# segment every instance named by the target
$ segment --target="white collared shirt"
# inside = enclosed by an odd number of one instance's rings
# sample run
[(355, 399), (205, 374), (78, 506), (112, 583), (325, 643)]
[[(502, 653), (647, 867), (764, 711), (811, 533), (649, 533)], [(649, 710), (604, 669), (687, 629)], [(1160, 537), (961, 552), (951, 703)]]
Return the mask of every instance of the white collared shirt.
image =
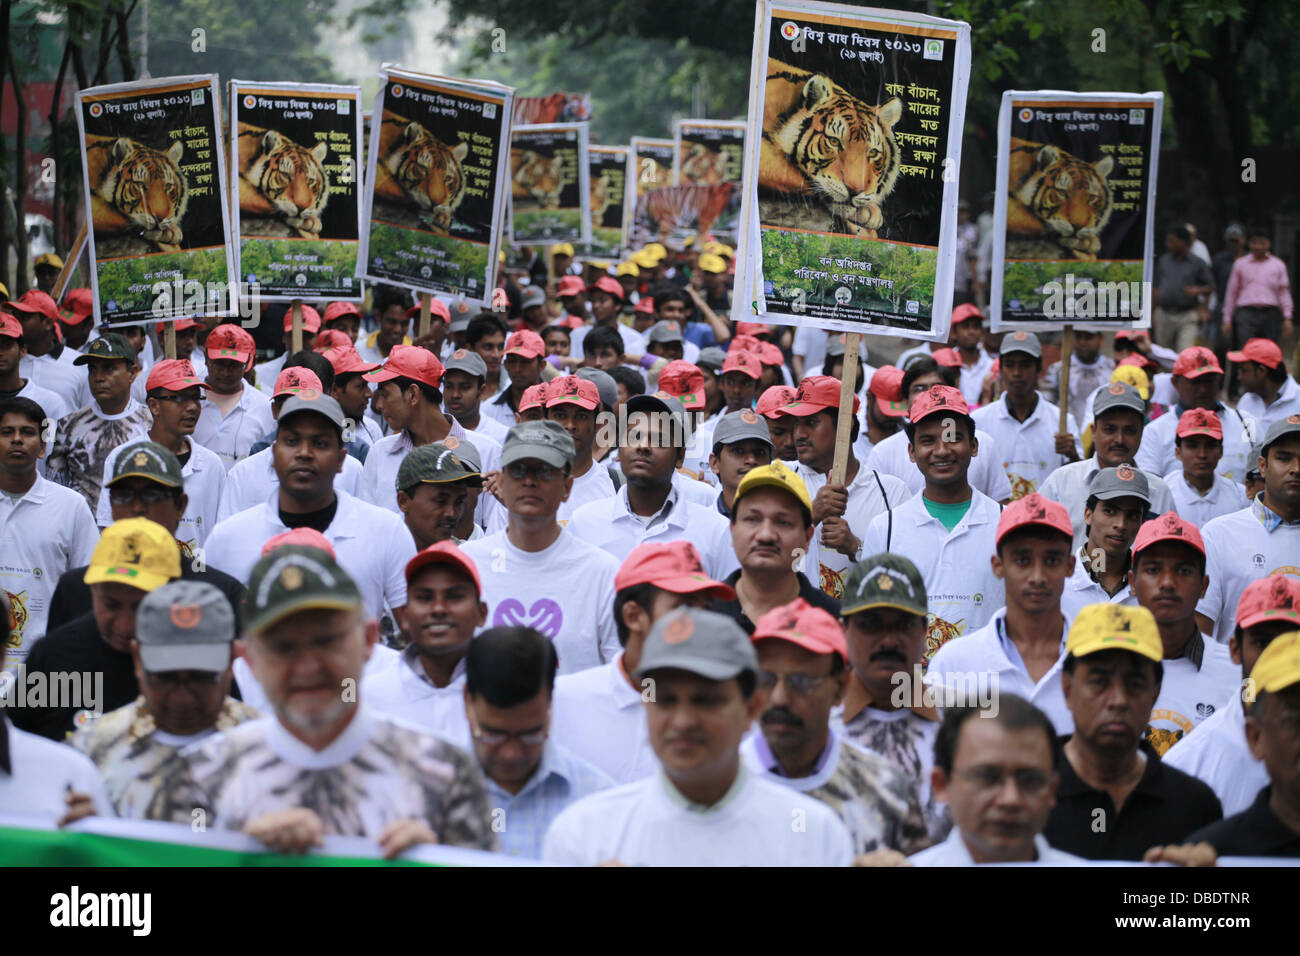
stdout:
[(219, 407), (209, 398), (204, 398), (199, 419), (191, 438), (218, 454), (227, 472), (238, 461), (246, 457), (254, 443), (275, 429), (270, 398), (243, 381), (240, 397), (229, 413), (223, 416)]
[[(1035, 394), (1036, 404), (1033, 412), (1022, 423), (1011, 414), (1005, 393), (999, 400), (973, 411), (972, 416), (978, 427), (994, 437), (1001, 457), (1000, 465), (1006, 474), (1011, 487), (1011, 498), (1015, 500), (1035, 492), (1053, 470), (1067, 463), (1067, 458), (1055, 452), (1055, 436), (1059, 428), (1059, 408)], [(1080, 433), (1075, 418), (1071, 414), (1067, 420), (1067, 431), (1075, 437), (1076, 454), (1082, 457), (1082, 448), (1078, 437)]]
[(1245, 811), (1253, 802), (1261, 789), (1270, 783), (1263, 761), (1253, 757), (1245, 738), (1245, 715), (1240, 701), (1234, 696), (1198, 725), (1194, 734), (1183, 736), (1162, 757), (1163, 763), (1196, 777), (1209, 785), (1221, 802), (1225, 817)]
[[(1011, 485), (1002, 466), (1001, 450), (996, 439), (986, 431), (977, 427), (978, 452), (971, 458), (968, 474), (970, 486), (997, 502), (1011, 498)], [(924, 487), (925, 480), (917, 465), (909, 458), (909, 439), (905, 432), (901, 429), (874, 446), (863, 466), (900, 478), (912, 492), (917, 493)]]
[(440, 688), (433, 684), (424, 671), (419, 654), (412, 645), (398, 655), (397, 663), (364, 678), (361, 690), (363, 698), (378, 711), (420, 727), (466, 750), (472, 747), (464, 700), (465, 662), (463, 658), (457, 663), (448, 685)]
[(57, 359), (51, 357), (49, 353), (41, 356), (26, 355), (20, 360), (19, 374), (43, 388), (55, 393), (63, 400), (69, 413), (87, 406), (91, 401), (87, 368), (73, 364), (80, 354), (65, 346)]
[(1060, 604), (1062, 613), (1069, 619), (1073, 619), (1082, 607), (1092, 604), (1103, 603), (1111, 603), (1127, 606), (1137, 606), (1138, 602), (1126, 580), (1113, 596), (1107, 594), (1104, 589), (1089, 573), (1088, 562), (1095, 560), (1090, 554), (1082, 554), (1074, 551), (1075, 567), (1073, 573), (1066, 581)]
[(482, 583), (481, 600), (487, 604), (490, 626), (533, 626), (555, 644), (561, 674), (572, 673), (613, 660), (621, 650), (613, 617), (614, 581), (619, 563), (606, 552), (574, 535), (568, 528), (561, 528), (555, 542), (539, 552), (525, 552), (511, 543), (506, 530), (463, 544), (461, 550), (475, 561)]
[(16, 646), (6, 646), (2, 659), (7, 669), (14, 669), (25, 660), (34, 644), (45, 635), (50, 601), (62, 573), (72, 568), (88, 565), (100, 534), (89, 509), (80, 493), (45, 479), (38, 474), (32, 487), (16, 503), (7, 495), (0, 494), (0, 584), (8, 592), (12, 610), (9, 641), (17, 641)]
[(1004, 602), (1004, 584), (993, 574), (990, 559), (995, 551), (994, 541), (1001, 510), (997, 502), (974, 490), (970, 508), (951, 532), (926, 510), (921, 491), (894, 509), (892, 542), (886, 543), (889, 515), (878, 515), (871, 523), (862, 545), (864, 556), (889, 551), (905, 556), (915, 564), (926, 584), (928, 606), (927, 655), (951, 638), (967, 635), (985, 625)]
[(1253, 423), (1253, 432), (1257, 440), (1261, 441), (1273, 423), (1294, 414), (1300, 414), (1300, 384), (1288, 374), (1273, 402), (1266, 406), (1261, 396), (1252, 392), (1243, 392), (1237, 404), (1237, 411), (1248, 424)]
[(7, 734), (10, 771), (0, 770), (0, 814), (27, 815), (44, 818), (52, 824), (66, 813), (65, 798), (69, 790), (90, 795), (98, 815), (109, 817), (117, 816), (98, 770), (90, 759), (74, 748), (16, 728), (0, 712), (0, 733)]
[(623, 670), (623, 657), (621, 652), (615, 659), (598, 667), (557, 677), (553, 691), (551, 733), (553, 739), (621, 784), (646, 778), (658, 769), (658, 761), (649, 741), (642, 691), (630, 684)]
[[(335, 517), (324, 533), (335, 550), (338, 564), (353, 578), (361, 593), (368, 616), (376, 620), (382, 617), (386, 605), (394, 610), (406, 604), (407, 589), (404, 570), (406, 564), (416, 553), (415, 543), (404, 522), (395, 515), (343, 492), (336, 492), (338, 504)], [(207, 563), (242, 581), (247, 581), (252, 568), (260, 558), (262, 547), (268, 539), (289, 529), (279, 518), (278, 493), (268, 501), (238, 513), (218, 523), (206, 543)]]
[[(415, 447), (408, 432), (404, 430), (384, 438), (372, 445), (367, 455), (361, 482), (361, 498), (396, 514), (402, 514), (397, 504), (396, 477), (402, 461)], [(478, 451), (483, 474), (500, 468), (501, 446), (481, 432), (468, 432), (453, 418), (449, 418), (450, 430), (441, 442), (449, 447), (453, 444), (450, 440), (471, 442)]]
[(1206, 573), (1209, 579), (1206, 592), (1197, 607), (1197, 612), (1204, 615), (1214, 623), (1214, 640), (1225, 645), (1234, 631), (1237, 605), (1244, 590), (1253, 580), (1277, 574), (1300, 578), (1300, 522), (1280, 525), (1270, 533), (1256, 514), (1260, 502), (1253, 502), (1241, 510), (1214, 519), (1200, 529), (1207, 554)]
[[(1052, 472), (1038, 490), (1041, 495), (1064, 506), (1069, 514), (1074, 532), (1073, 548), (1077, 551), (1086, 539), (1084, 516), (1090, 481), (1102, 469), (1095, 457), (1061, 466)], [(1150, 512), (1155, 516), (1174, 509), (1173, 499), (1168, 487), (1158, 475), (1146, 471), (1151, 501)]]
[[(190, 456), (182, 467), (183, 489), (188, 501), (175, 533), (177, 540), (191, 549), (202, 546), (220, 518), (218, 513), (227, 476), (221, 460), (215, 453), (193, 440), (188, 440)], [(113, 523), (110, 493), (107, 483), (111, 480), (116, 461), (124, 445), (119, 445), (106, 458), (103, 470), (103, 479), (95, 516), (99, 527), (105, 528)]]
[(289, 354), (287, 351), (281, 355), (266, 362), (256, 365), (254, 370), (258, 390), (269, 397), (273, 397), (275, 382), (283, 368)]
[(980, 403), (984, 379), (992, 368), (995, 357), (989, 354), (981, 343), (978, 347), (978, 356), (976, 362), (971, 366), (966, 366), (964, 362), (960, 371), (959, 387), (968, 406), (973, 409)]
[(732, 545), (729, 521), (715, 510), (685, 500), (671, 491), (665, 504), (668, 513), (655, 516), (648, 525), (630, 511), (626, 483), (615, 495), (591, 502), (579, 508), (570, 516), (566, 529), (572, 534), (606, 551), (621, 563), (636, 546), (647, 541), (662, 542), (689, 540), (699, 551), (704, 570), (716, 580), (722, 580), (739, 567)]
[[(1163, 415), (1148, 424), (1144, 430), (1140, 446), (1135, 456), (1135, 465), (1149, 474), (1165, 475), (1178, 466), (1175, 451), (1176, 430), (1181, 413), (1187, 410), (1176, 404)], [(1224, 453), (1215, 472), (1230, 481), (1244, 482), (1247, 460), (1254, 441), (1263, 441), (1264, 433), (1249, 428), (1239, 412), (1220, 403), (1215, 411), (1222, 423)]]
[[(1073, 717), (1066, 704), (1061, 681), (1062, 666), (1065, 658), (1065, 638), (1072, 620), (1066, 617), (1060, 636), (1060, 653), (1056, 662), (1037, 682), (1031, 679), (1015, 646), (1005, 631), (1006, 608), (998, 610), (991, 621), (979, 630), (943, 645), (931, 660), (925, 676), (926, 685), (934, 687), (940, 707), (947, 701), (944, 687), (958, 694), (973, 689), (979, 694), (987, 694), (994, 701), (1001, 692), (1015, 694), (1035, 705), (1047, 715), (1060, 735), (1072, 734), (1074, 727)], [(971, 704), (978, 702), (967, 699), (964, 703)]]
[(847, 829), (825, 803), (764, 779), (748, 769), (742, 760), (735, 783), (722, 800), (709, 808), (690, 804), (661, 771), (646, 779), (593, 794), (568, 807), (556, 819), (546, 836), (542, 858), (551, 862), (591, 866), (613, 860), (633, 866), (846, 866), (852, 861), (852, 843)]
[[(228, 472), (218, 504), (217, 520), (222, 521), (240, 512), (265, 502), (279, 491), (279, 479), (274, 467), (273, 445), (248, 456), (235, 464)], [(363, 466), (352, 454), (345, 454), (340, 472), (334, 476), (333, 489), (361, 498)]]
[[(943, 842), (914, 854), (908, 858), (909, 863), (918, 867), (963, 867), (976, 865), (958, 829), (954, 828), (947, 839)], [(1052, 848), (1040, 832), (1034, 839), (1037, 858), (1033, 865), (1052, 866), (1085, 866), (1088, 861), (1068, 853)]]
[[(34, 380), (29, 378), (15, 396), (29, 399), (37, 403), (43, 411), (50, 424), (54, 425), (72, 411), (58, 393), (37, 384)], [(53, 447), (56, 429), (50, 427), (46, 444), (46, 455), (48, 456)], [(38, 471), (44, 475), (46, 458), (38, 460)]]
[(1235, 481), (1230, 481), (1217, 474), (1213, 475), (1213, 485), (1204, 495), (1193, 487), (1186, 479), (1181, 467), (1164, 476), (1164, 481), (1169, 488), (1174, 502), (1174, 508), (1180, 516), (1202, 527), (1214, 518), (1240, 510), (1247, 504), (1243, 485)]

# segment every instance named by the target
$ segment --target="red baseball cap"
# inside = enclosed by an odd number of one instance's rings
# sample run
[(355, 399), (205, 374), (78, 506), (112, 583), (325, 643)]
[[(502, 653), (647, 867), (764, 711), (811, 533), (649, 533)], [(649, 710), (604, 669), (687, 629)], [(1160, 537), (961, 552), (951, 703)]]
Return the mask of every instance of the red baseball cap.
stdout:
[(762, 343), (762, 341), (752, 335), (745, 333), (738, 333), (732, 337), (728, 345), (728, 352), (741, 351), (739, 350), (757, 352)]
[(249, 366), (257, 348), (250, 333), (238, 325), (225, 323), (219, 325), (209, 333), (205, 345), (205, 353), (208, 359), (215, 360), (227, 359), (240, 361)]
[(343, 330), (333, 329), (323, 329), (317, 336), (313, 347), (315, 352), (322, 352), (331, 347), (354, 348), (354, 342)]
[(698, 551), (689, 541), (678, 540), (670, 542), (649, 542), (638, 545), (629, 553), (615, 576), (615, 592), (646, 583), (675, 594), (691, 594), (706, 593), (725, 601), (735, 600), (735, 592), (730, 586), (710, 578), (704, 569)]
[(908, 416), (912, 423), (916, 423), (933, 414), (947, 412), (969, 416), (969, 408), (960, 390), (954, 387), (943, 385), (934, 385), (928, 390), (917, 394), (911, 401)]
[(332, 559), (336, 557), (335, 552), (329, 540), (320, 532), (312, 528), (300, 527), (277, 534), (266, 541), (262, 547), (260, 555), (264, 556), (280, 547), (292, 545), (317, 548), (329, 554)]
[(568, 375), (555, 378), (545, 385), (545, 406), (549, 408), (561, 404), (575, 404), (584, 409), (595, 410), (600, 406), (599, 393), (594, 383), (573, 375)]
[(539, 334), (526, 328), (515, 332), (509, 337), (505, 344), (504, 355), (517, 355), (525, 358), (534, 359), (542, 357), (546, 354), (546, 348), (543, 340)]
[(761, 323), (740, 321), (735, 324), (735, 334), (755, 337), (771, 333), (771, 330), (767, 324)]
[(146, 381), (146, 392), (159, 388), (171, 391), (179, 391), (196, 386), (206, 389), (210, 387), (199, 379), (191, 361), (187, 359), (173, 359), (156, 362), (151, 369)]
[(0, 313), (0, 336), (16, 338), (22, 338), (24, 334), (22, 326), (18, 319), (8, 313)]
[[(202, 323), (192, 318), (183, 318), (172, 321), (170, 324), (174, 325), (175, 331), (179, 332), (202, 327)], [(156, 323), (156, 331), (159, 336), (164, 335), (166, 326), (170, 323), (165, 321)]]
[(58, 320), (61, 316), (56, 303), (48, 294), (37, 289), (30, 289), (17, 299), (10, 300), (7, 304), (13, 309), (31, 313), (39, 313), (51, 319)]
[(653, 314), (655, 309), (653, 299), (648, 296), (640, 297), (634, 307), (634, 312)]
[(440, 387), (444, 371), (441, 361), (431, 352), (421, 347), (401, 344), (393, 346), (386, 361), (381, 368), (367, 373), (363, 376), (366, 380), (379, 383), (400, 377), (408, 378), (434, 388)]
[[(308, 305), (301, 305), (302, 319), (302, 332), (315, 334), (320, 331), (322, 320), (316, 309)], [(285, 313), (283, 324), (283, 330), (286, 334), (292, 331), (293, 310), (291, 306)]]
[(557, 289), (557, 297), (567, 297), (581, 294), (585, 291), (585, 287), (581, 277), (574, 275), (565, 275), (560, 280)]
[(358, 304), (350, 302), (333, 301), (327, 304), (322, 320), (325, 324), (344, 315), (353, 315), (359, 318), (363, 316)]
[[(450, 324), (451, 320), (450, 312), (446, 304), (439, 299), (431, 297), (430, 302), (430, 311), (431, 319), (438, 316), (445, 324)], [(420, 312), (420, 305), (417, 303), (406, 310), (405, 316), (409, 319), (417, 317)]]
[(330, 347), (320, 352), (330, 363), (336, 376), (354, 372), (370, 372), (382, 368), (379, 364), (365, 361), (354, 347)]
[(565, 316), (552, 322), (550, 326), (557, 326), (566, 328), (572, 330), (580, 327), (586, 324), (581, 317), (571, 314)]
[(1170, 511), (1142, 524), (1132, 547), (1132, 554), (1135, 559), (1140, 552), (1157, 543), (1164, 541), (1175, 541), (1192, 547), (1205, 557), (1206, 552), (1201, 534), (1195, 524), (1182, 518), (1176, 512)]
[(755, 405), (755, 411), (759, 414), (771, 419), (777, 418), (785, 414), (784, 407), (794, 401), (798, 391), (793, 387), (782, 385), (774, 385), (765, 390), (759, 397)]
[(1121, 366), (1136, 366), (1145, 370), (1156, 370), (1160, 367), (1155, 360), (1138, 352), (1133, 352), (1128, 355), (1118, 363)]
[(473, 581), (477, 591), (481, 596), (482, 588), (481, 580), (474, 560), (466, 554), (451, 540), (443, 540), (429, 546), (416, 554), (405, 566), (405, 577), (408, 585), (417, 571), (425, 567), (434, 564), (448, 565), (463, 570)]
[(281, 371), (275, 381), (272, 398), (284, 395), (300, 395), (306, 399), (311, 399), (323, 393), (323, 386), (318, 376), (309, 369), (302, 367), (291, 367)]
[(618, 280), (611, 276), (605, 275), (600, 277), (594, 282), (587, 286), (588, 291), (599, 290), (607, 293), (621, 301), (623, 300), (624, 294), (622, 286)]
[(846, 665), (849, 659), (848, 648), (840, 622), (827, 611), (813, 606), (802, 598), (797, 598), (790, 603), (773, 609), (762, 615), (755, 623), (755, 629), (751, 637), (752, 642), (770, 639), (785, 640), (816, 654), (837, 654)]
[(1300, 628), (1300, 581), (1288, 575), (1279, 574), (1254, 580), (1245, 588), (1238, 602), (1236, 616), (1236, 627), (1249, 628), (1266, 621), (1282, 621)]
[(774, 366), (784, 366), (784, 356), (780, 348), (774, 344), (760, 341), (758, 346), (757, 352), (761, 365)]
[(93, 294), (90, 288), (79, 288), (68, 291), (64, 297), (61, 317), (65, 323), (75, 325), (79, 324), (91, 316), (93, 312)]
[(762, 373), (761, 361), (756, 353), (743, 349), (734, 349), (728, 352), (721, 369), (721, 375), (734, 371), (740, 372), (756, 380), (760, 378)]
[(1226, 356), (1229, 362), (1237, 363), (1254, 362), (1276, 369), (1283, 364), (1283, 358), (1280, 347), (1273, 341), (1263, 338), (1252, 338), (1245, 343), (1241, 350), (1228, 352)]
[(1206, 435), (1215, 439), (1222, 441), (1223, 437), (1222, 425), (1218, 415), (1214, 411), (1198, 408), (1187, 410), (1180, 416), (1176, 430), (1176, 436), (1181, 438), (1193, 435)]
[(705, 382), (703, 372), (695, 365), (684, 360), (674, 360), (666, 365), (661, 371), (658, 378), (658, 389), (672, 395), (689, 411), (697, 411), (705, 407), (704, 386)]
[(954, 326), (973, 319), (981, 322), (983, 317), (978, 307), (970, 303), (963, 303), (952, 310), (950, 322), (950, 326)]
[(901, 418), (907, 416), (908, 404), (901, 394), (901, 386), (904, 375), (903, 370), (892, 365), (885, 365), (880, 367), (873, 373), (868, 391), (875, 397), (877, 409), (885, 416), (893, 418)]
[(961, 368), (963, 364), (959, 355), (956, 349), (946, 347), (934, 351), (931, 356), (941, 367)]
[(1059, 532), (1069, 539), (1073, 540), (1073, 528), (1068, 511), (1064, 506), (1035, 492), (1018, 499), (1003, 509), (998, 523), (995, 540), (995, 548), (1006, 535), (1020, 528), (1030, 526), (1043, 526)]
[[(781, 409), (783, 413), (799, 417), (806, 417), (828, 409), (839, 409), (842, 381), (831, 376), (821, 375), (806, 377), (798, 386), (794, 399)], [(853, 398), (853, 411), (856, 415), (860, 408), (860, 397), (855, 394)]]
[(1193, 379), (1206, 374), (1223, 374), (1223, 371), (1214, 352), (1207, 348), (1199, 346), (1192, 346), (1180, 352), (1172, 370), (1173, 375), (1189, 379)]
[(548, 387), (548, 383), (539, 383), (525, 389), (520, 398), (517, 408), (518, 412), (545, 407)]

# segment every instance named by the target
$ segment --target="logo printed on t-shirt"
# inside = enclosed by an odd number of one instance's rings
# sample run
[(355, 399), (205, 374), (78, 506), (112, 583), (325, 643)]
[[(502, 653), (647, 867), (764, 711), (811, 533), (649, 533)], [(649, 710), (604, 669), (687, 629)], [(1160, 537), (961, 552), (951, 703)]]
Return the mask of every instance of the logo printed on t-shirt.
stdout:
[(493, 615), (493, 626), (521, 626), (532, 627), (553, 641), (559, 636), (563, 622), (563, 612), (559, 603), (547, 598), (539, 599), (528, 608), (526, 617), (523, 603), (516, 598), (508, 598), (499, 603)]

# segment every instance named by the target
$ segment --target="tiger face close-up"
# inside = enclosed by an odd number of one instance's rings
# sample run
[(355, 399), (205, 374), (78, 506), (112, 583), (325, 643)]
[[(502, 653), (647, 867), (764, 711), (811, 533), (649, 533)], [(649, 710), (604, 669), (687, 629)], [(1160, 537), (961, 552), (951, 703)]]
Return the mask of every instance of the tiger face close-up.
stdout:
[(726, 181), (726, 168), (725, 157), (720, 153), (713, 152), (701, 143), (695, 143), (690, 145), (686, 155), (681, 161), (680, 176), (682, 184), (716, 185)]
[(512, 195), (515, 205), (535, 203), (537, 207), (544, 209), (559, 208), (560, 196), (563, 186), (562, 172), (563, 166), (560, 156), (545, 157), (532, 150), (511, 149), (512, 177)]
[(321, 141), (309, 149), (294, 142), (277, 131), (256, 128), (241, 123), (239, 132), (240, 210), (243, 217), (272, 218), (282, 225), (283, 234), (318, 239), (322, 225), (321, 215), (329, 196), (329, 181), (323, 164), (328, 152), (328, 145)]
[(1093, 163), (1086, 162), (1058, 147), (1012, 138), (1010, 144), (1006, 256), (1015, 258), (1072, 259), (1095, 260), (1101, 248), (1100, 235), (1109, 221), (1112, 210), (1112, 191), (1107, 179), (1114, 166), (1113, 158), (1105, 155)]
[(151, 251), (178, 251), (183, 238), (182, 223), (188, 204), (188, 185), (179, 164), (184, 148), (181, 141), (174, 142), (163, 152), (128, 138), (87, 135), (86, 159), (91, 186), (92, 220), (97, 244), (117, 235), (147, 242)]
[(449, 233), (455, 211), (465, 197), (466, 181), (461, 164), (468, 154), (468, 143), (462, 142), (448, 147), (418, 123), (390, 115), (383, 121), (379, 148), (380, 160), (375, 183), (376, 198), (419, 210), (421, 224), (432, 225), (434, 232)]
[(892, 130), (902, 116), (903, 103), (896, 97), (874, 107), (852, 96), (824, 75), (811, 73), (769, 59), (759, 173), (759, 189), (780, 193), (811, 195), (855, 234), (874, 238), (883, 223), (881, 204), (893, 189), (899, 175), (900, 151)]

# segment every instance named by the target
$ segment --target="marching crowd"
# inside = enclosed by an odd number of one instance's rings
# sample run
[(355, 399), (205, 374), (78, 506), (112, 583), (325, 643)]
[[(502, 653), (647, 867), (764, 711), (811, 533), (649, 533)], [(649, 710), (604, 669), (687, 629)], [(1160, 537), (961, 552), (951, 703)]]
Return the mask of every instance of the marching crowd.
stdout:
[[(0, 305), (0, 576), (9, 622), (0, 728), (0, 810), (71, 821), (94, 814), (241, 830), (277, 852), (305, 852), (328, 835), (367, 836), (387, 858), (429, 842), (575, 865), (963, 865), (994, 862), (1213, 861), (1218, 857), (1300, 856), (1300, 393), (1277, 340), (1292, 328), (1290, 293), (1267, 251), (1231, 285), (1226, 309), (1254, 333), (1220, 356), (1158, 301), (1156, 333), (1074, 334), (1065, 415), (1056, 404), (1063, 365), (1033, 332), (992, 335), (975, 303), (954, 308), (949, 343), (908, 349), (890, 364), (848, 361), (844, 335), (729, 320), (733, 249), (704, 241), (675, 254), (653, 243), (619, 264), (577, 262), (563, 245), (502, 271), (495, 312), (432, 299), (427, 333), (409, 291), (374, 286), (368, 306), (338, 302), (262, 314), (284, 332), (282, 353), (268, 360), (239, 320), (185, 319), (175, 323), (176, 358), (164, 359), (160, 327), (93, 328), (89, 289), (56, 300), (38, 288)], [(857, 367), (846, 470), (833, 473), (844, 368)]]

